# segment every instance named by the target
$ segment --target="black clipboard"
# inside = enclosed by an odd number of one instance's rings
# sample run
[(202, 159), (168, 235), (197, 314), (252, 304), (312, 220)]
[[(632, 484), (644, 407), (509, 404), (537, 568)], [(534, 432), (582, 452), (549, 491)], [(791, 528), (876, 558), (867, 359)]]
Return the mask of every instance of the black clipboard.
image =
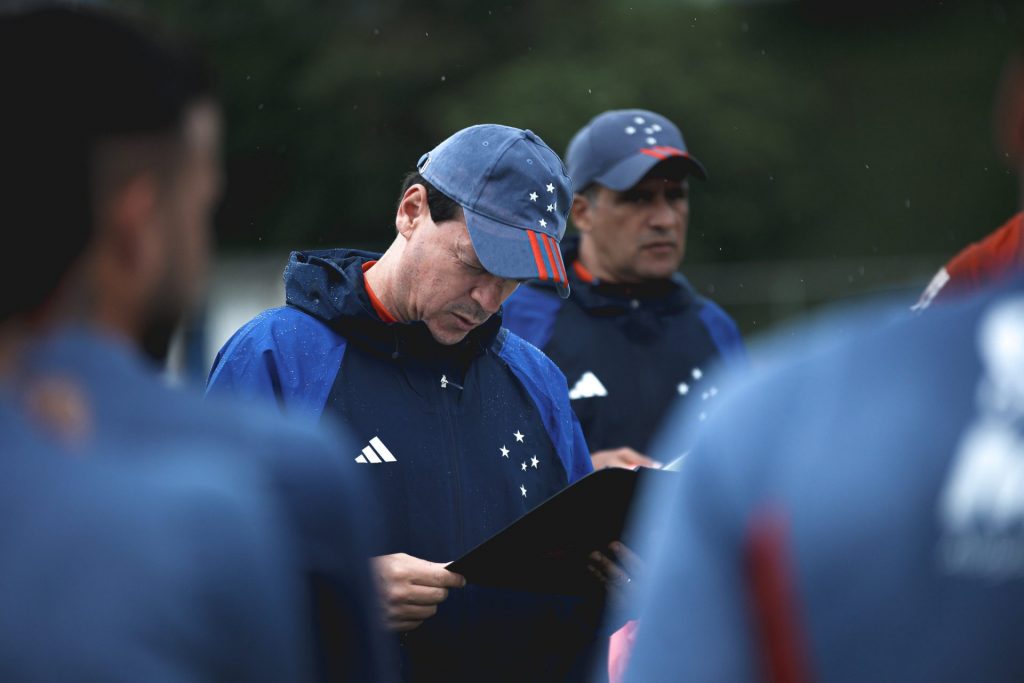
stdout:
[(593, 472), (545, 501), (490, 538), (449, 564), (448, 569), (464, 576), (468, 582), (481, 585), (561, 595), (589, 595), (604, 589), (587, 569), (588, 555), (595, 550), (604, 550), (612, 541), (621, 540), (633, 549), (632, 539), (623, 539), (623, 534), (637, 490), (669, 484), (679, 473), (641, 467), (637, 469), (608, 468)]

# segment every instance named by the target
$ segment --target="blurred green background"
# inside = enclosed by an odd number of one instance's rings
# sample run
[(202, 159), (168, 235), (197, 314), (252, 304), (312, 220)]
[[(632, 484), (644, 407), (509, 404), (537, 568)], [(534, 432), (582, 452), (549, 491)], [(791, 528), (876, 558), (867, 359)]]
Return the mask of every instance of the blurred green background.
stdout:
[(561, 154), (575, 130), (605, 108), (639, 107), (657, 110), (679, 123), (690, 148), (709, 169), (709, 181), (694, 185), (687, 259), (682, 271), (733, 314), (745, 333), (759, 331), (820, 304), (883, 291), (915, 296), (933, 271), (958, 249), (995, 228), (1018, 208), (1018, 181), (993, 139), (992, 102), (1001, 68), (1010, 48), (1021, 43), (1018, 3), (975, 0), (744, 2), (625, 1), (580, 3), (529, 0), (514, 2), (439, 0), (434, 2), (290, 0), (153, 0), (113, 3), (148, 15), (201, 44), (218, 73), (229, 124), (226, 149), (227, 193), (216, 224), (222, 254), (283, 254), (291, 248), (349, 245), (383, 249), (393, 236), (393, 212), (400, 179), (426, 150), (462, 126), (489, 121), (531, 128)]

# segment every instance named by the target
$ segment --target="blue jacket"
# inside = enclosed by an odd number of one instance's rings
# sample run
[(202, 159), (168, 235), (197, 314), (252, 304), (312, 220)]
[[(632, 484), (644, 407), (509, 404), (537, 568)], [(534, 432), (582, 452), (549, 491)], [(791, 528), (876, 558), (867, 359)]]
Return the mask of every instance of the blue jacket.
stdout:
[[(730, 393), (708, 422), (682, 467), (678, 490), (652, 507), (647, 525), (669, 518), (652, 571), (628, 681), (720, 680), (724, 681), (787, 680), (931, 682), (1024, 680), (1024, 518), (1023, 401), (1024, 284), (1018, 282), (1012, 289), (896, 323), (885, 323), (884, 310), (858, 315), (854, 332), (842, 321), (829, 325), (834, 331), (812, 342), (802, 333), (790, 335), (790, 349), (779, 359), (762, 365), (754, 381)], [(666, 450), (683, 430), (677, 428), (666, 436)]]
[[(362, 265), (376, 255), (352, 251), (334, 250), (293, 254), (285, 274), (288, 306), (266, 311), (237, 332), (219, 354), (210, 378), (210, 390), (273, 398), (287, 412), (342, 420), (360, 440), (359, 446), (338, 448), (340, 461), (370, 476), (388, 534), (377, 549), (378, 554), (401, 552), (436, 562), (452, 561), (591, 469), (589, 454), (568, 401), (564, 376), (543, 354), (503, 328), (497, 315), (452, 347), (436, 343), (423, 323), (386, 324), (376, 315), (365, 290)], [(559, 680), (597, 636), (596, 615), (577, 602), (469, 586), (452, 592), (435, 616), (404, 637), (407, 680)]]
[[(303, 681), (310, 672), (298, 598), (300, 588), (289, 560), (293, 552), (274, 501), (248, 468), (236, 467), (198, 451), (176, 453), (177, 457), (152, 467), (141, 457), (130, 464), (68, 451), (26, 427), (27, 419), (13, 404), (0, 397), (0, 594), (0, 679), (7, 681), (88, 681), (176, 683), (183, 681)], [(151, 445), (139, 441), (123, 457), (139, 456)]]
[(698, 295), (681, 275), (649, 284), (628, 286), (583, 280), (572, 266), (577, 259), (577, 239), (563, 239), (563, 255), (571, 285), (572, 296), (566, 301), (558, 297), (552, 286), (536, 282), (522, 287), (504, 304), (504, 325), (545, 352), (561, 369), (569, 381), (573, 406), (592, 452), (628, 446), (646, 454), (651, 438), (674, 400), (703, 403), (714, 400), (719, 391), (708, 380), (708, 372), (721, 361), (732, 363), (746, 359), (736, 324), (713, 302)]
[(275, 412), (218, 399), (203, 400), (201, 394), (168, 388), (148, 362), (129, 346), (80, 327), (59, 330), (36, 345), (25, 363), (32, 373), (70, 377), (86, 391), (92, 411), (92, 441), (87, 447), (105, 458), (142, 459), (153, 464), (179, 457), (182, 452), (196, 452), (246, 465), (265, 480), (282, 506), (295, 542), (308, 592), (302, 606), (315, 617), (318, 667), (321, 677), (344, 680), (393, 679), (393, 653), (380, 625), (366, 559), (373, 524), (359, 518), (373, 508), (363, 493), (362, 472), (347, 472), (331, 451), (338, 443), (354, 445), (346, 433), (323, 434), (311, 426), (293, 424)]

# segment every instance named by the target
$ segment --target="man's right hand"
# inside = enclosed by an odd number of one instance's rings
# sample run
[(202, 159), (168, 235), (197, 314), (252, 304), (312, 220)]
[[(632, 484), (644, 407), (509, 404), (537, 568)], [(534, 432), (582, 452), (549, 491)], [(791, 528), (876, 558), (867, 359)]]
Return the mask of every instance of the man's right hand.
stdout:
[(593, 452), (591, 456), (594, 469), (598, 470), (607, 467), (615, 467), (631, 469), (640, 466), (656, 468), (660, 468), (662, 464), (628, 447), (623, 447), (615, 449), (611, 449)]
[(466, 582), (464, 576), (446, 570), (444, 564), (431, 562), (401, 553), (370, 558), (383, 609), (386, 627), (396, 631), (406, 631), (414, 629), (437, 612), (437, 606), (447, 598), (449, 588), (462, 588)]

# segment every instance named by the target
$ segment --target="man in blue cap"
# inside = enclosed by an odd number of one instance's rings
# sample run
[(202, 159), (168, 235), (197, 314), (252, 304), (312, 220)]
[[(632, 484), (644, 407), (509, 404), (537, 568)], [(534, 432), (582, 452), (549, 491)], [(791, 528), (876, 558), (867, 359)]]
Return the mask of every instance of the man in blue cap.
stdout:
[(558, 156), (531, 131), (490, 124), (462, 129), (424, 156), (403, 184), (395, 218), (396, 236), (384, 255), (341, 249), (293, 253), (285, 273), (287, 306), (264, 312), (237, 332), (220, 352), (209, 380), (210, 393), (237, 393), (274, 400), (287, 412), (317, 418), (338, 418), (359, 436), (363, 449), (339, 449), (339, 458), (372, 477), (389, 537), (375, 563), (388, 624), (403, 635), (406, 680), (562, 680), (588, 662), (589, 647), (598, 641), (595, 604), (472, 586), (444, 566), (497, 532), (542, 501), (592, 471), (589, 454), (570, 406), (565, 377), (542, 353), (502, 327), (501, 305), (523, 280), (534, 278), (551, 281), (562, 296), (568, 295), (568, 279), (559, 251), (571, 196), (569, 180)]
[(607, 111), (595, 117), (574, 136), (568, 148), (567, 163), (574, 190), (571, 215), (580, 237), (562, 241), (562, 255), (574, 295), (567, 301), (555, 296), (549, 282), (541, 281), (522, 288), (505, 306), (505, 325), (542, 350), (559, 366), (569, 380), (571, 402), (581, 423), (596, 467), (654, 465), (646, 453), (652, 435), (672, 401), (705, 402), (713, 400), (718, 390), (704, 378), (710, 367), (723, 359), (731, 361), (743, 356), (742, 345), (735, 323), (715, 304), (697, 293), (677, 271), (684, 254), (689, 217), (689, 177), (706, 178), (704, 166), (688, 152), (678, 127), (659, 113), (637, 109)]

